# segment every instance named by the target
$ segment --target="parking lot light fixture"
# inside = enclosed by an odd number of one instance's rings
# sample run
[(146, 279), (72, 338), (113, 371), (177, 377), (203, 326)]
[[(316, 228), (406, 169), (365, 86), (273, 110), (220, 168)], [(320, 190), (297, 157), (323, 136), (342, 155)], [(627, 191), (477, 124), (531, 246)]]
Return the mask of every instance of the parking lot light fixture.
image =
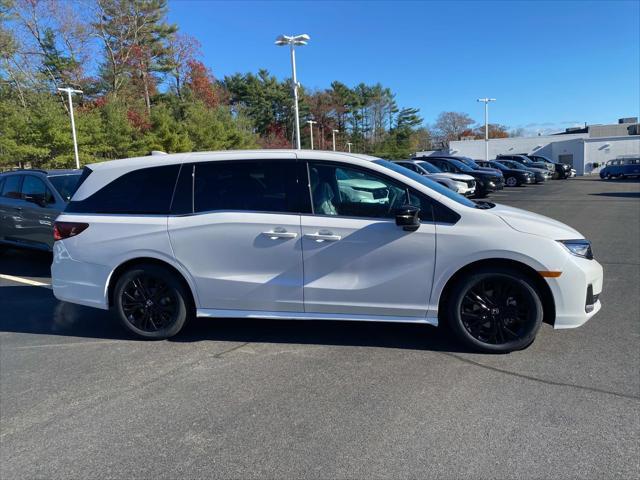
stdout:
[(290, 46), (290, 52), (292, 71), (293, 92), (294, 98), (295, 119), (296, 137), (296, 145), (298, 150), (301, 149), (300, 128), (298, 98), (298, 89), (299, 85), (297, 81), (295, 57), (295, 47), (307, 45), (308, 41), (310, 40), (310, 36), (306, 34), (302, 34), (293, 36), (281, 35), (276, 38), (275, 44), (278, 46)]
[(57, 90), (62, 92), (66, 92), (68, 97), (70, 118), (71, 119), (72, 135), (73, 139), (76, 168), (79, 170), (80, 166), (75, 125), (73, 107), (72, 97), (72, 93), (77, 93), (81, 94), (84, 93), (80, 90), (74, 89), (67, 87), (65, 88), (57, 88)]
[(493, 102), (497, 100), (495, 98), (491, 98), (485, 97), (487, 98), (480, 98), (476, 101), (484, 103), (485, 115), (485, 160), (487, 161), (489, 160), (488, 135), (488, 106), (489, 102)]
[(313, 133), (313, 125), (317, 123), (318, 122), (311, 120), (309, 120), (305, 123), (309, 124), (310, 132), (310, 142), (311, 150), (314, 150)]
[(335, 134), (339, 132), (339, 130), (333, 129), (332, 131), (332, 135), (333, 151), (336, 151), (336, 145)]

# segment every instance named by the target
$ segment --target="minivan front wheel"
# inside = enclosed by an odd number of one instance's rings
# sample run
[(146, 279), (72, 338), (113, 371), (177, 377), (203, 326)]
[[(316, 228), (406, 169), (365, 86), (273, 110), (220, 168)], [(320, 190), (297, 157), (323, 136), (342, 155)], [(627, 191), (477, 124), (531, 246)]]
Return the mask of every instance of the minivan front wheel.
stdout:
[(479, 270), (458, 282), (451, 293), (448, 310), (450, 327), (460, 340), (475, 350), (500, 353), (523, 349), (532, 343), (541, 325), (543, 318), (543, 306), (535, 285), (528, 277), (516, 269), (500, 268)]
[(127, 329), (139, 336), (148, 339), (165, 339), (175, 335), (183, 328), (188, 316), (188, 297), (182, 284), (171, 271), (157, 265), (149, 264), (135, 266), (127, 271), (118, 279), (114, 291), (114, 304), (116, 312), (120, 320)]

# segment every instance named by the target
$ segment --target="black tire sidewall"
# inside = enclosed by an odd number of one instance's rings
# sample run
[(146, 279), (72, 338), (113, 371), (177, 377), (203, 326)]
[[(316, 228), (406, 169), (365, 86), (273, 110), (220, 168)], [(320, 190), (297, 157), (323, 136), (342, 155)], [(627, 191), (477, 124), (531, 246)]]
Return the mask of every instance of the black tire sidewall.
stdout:
[[(534, 284), (529, 277), (516, 269), (502, 268), (487, 268), (476, 271), (462, 279), (453, 287), (448, 303), (447, 318), (450, 330), (465, 344), (475, 350), (490, 353), (507, 353), (525, 348), (533, 342), (539, 330), (543, 320), (543, 308), (540, 296)], [(468, 289), (475, 285), (481, 280), (493, 276), (500, 276), (507, 277), (520, 284), (530, 295), (536, 311), (528, 333), (520, 339), (499, 345), (488, 344), (480, 341), (473, 337), (463, 325), (460, 313), (460, 309), (463, 298)]]
[[(514, 177), (508, 177), (505, 182), (506, 186), (513, 187), (519, 186), (520, 182)], [(513, 185), (509, 185), (509, 181), (514, 178), (515, 182)]]
[[(187, 321), (189, 309), (188, 298), (184, 287), (176, 275), (171, 272), (167, 269), (157, 265), (147, 264), (149, 265), (138, 265), (133, 267), (120, 276), (116, 284), (114, 291), (114, 308), (121, 323), (131, 332), (142, 338), (152, 340), (159, 340), (169, 338), (177, 334), (182, 328)], [(140, 329), (130, 323), (125, 314), (122, 307), (122, 292), (125, 287), (131, 280), (140, 275), (145, 275), (158, 278), (165, 282), (175, 293), (178, 305), (178, 312), (177, 317), (173, 324), (163, 329), (153, 332), (148, 332)]]

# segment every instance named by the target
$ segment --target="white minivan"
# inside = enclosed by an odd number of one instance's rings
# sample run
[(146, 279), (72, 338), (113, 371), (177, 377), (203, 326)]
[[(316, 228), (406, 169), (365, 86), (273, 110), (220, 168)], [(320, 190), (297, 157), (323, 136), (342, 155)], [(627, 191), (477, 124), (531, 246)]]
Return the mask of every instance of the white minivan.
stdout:
[(271, 150), (190, 153), (152, 156), (99, 163), (86, 167), (74, 196), (54, 225), (53, 294), (61, 300), (114, 311), (127, 328), (144, 338), (159, 339), (176, 335), (190, 316), (402, 322), (446, 325), (467, 345), (480, 351), (501, 352), (521, 349), (531, 344), (543, 321), (561, 329), (580, 326), (599, 310), (604, 270), (593, 258), (590, 244), (581, 234), (560, 222), (522, 210), (465, 198), (423, 176), (387, 161), (362, 155), (316, 151)]

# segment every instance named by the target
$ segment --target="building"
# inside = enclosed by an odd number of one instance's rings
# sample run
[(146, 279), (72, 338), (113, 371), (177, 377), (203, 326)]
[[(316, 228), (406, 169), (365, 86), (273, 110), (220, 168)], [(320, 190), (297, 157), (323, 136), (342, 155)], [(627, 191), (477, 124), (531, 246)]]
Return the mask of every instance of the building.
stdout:
[[(534, 154), (544, 156), (556, 162), (572, 164), (578, 175), (590, 174), (607, 161), (623, 155), (640, 155), (640, 138), (637, 118), (623, 118), (617, 124), (605, 125), (591, 125), (576, 129), (569, 129), (559, 134), (531, 137), (518, 137), (494, 139), (489, 139), (489, 158), (493, 159), (500, 154)], [(446, 154), (466, 156), (478, 159), (485, 159), (485, 140), (463, 140), (450, 142), (449, 149), (436, 152), (430, 151), (416, 152), (415, 156), (426, 156), (434, 154)]]

